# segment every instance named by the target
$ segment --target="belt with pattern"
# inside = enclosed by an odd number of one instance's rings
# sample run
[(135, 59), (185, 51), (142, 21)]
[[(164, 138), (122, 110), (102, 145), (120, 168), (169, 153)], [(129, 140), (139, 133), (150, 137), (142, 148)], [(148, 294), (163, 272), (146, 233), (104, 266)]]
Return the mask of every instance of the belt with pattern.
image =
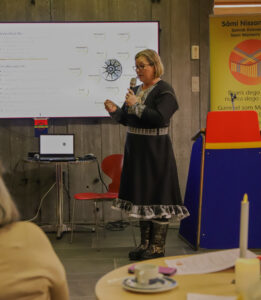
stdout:
[(164, 135), (168, 134), (168, 127), (158, 128), (142, 128), (130, 127), (129, 125), (127, 132), (129, 133), (141, 135), (150, 135), (155, 136), (160, 135)]

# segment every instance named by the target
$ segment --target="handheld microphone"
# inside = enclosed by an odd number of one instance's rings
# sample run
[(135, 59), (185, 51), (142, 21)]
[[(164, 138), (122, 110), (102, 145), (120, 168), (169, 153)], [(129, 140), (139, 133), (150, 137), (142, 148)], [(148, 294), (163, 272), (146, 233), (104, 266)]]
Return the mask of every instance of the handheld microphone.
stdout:
[(130, 89), (133, 90), (136, 85), (137, 80), (136, 76), (135, 78), (131, 78), (130, 83)]
[(233, 94), (232, 92), (230, 93), (232, 105), (233, 112), (235, 109), (234, 105), (234, 101), (237, 97), (236, 94)]
[[(134, 87), (135, 89), (137, 79), (133, 77), (133, 78), (130, 79), (130, 84), (129, 88), (130, 90), (134, 91)], [(126, 98), (125, 103), (128, 108), (128, 104), (126, 102), (129, 95), (129, 91), (126, 95)]]

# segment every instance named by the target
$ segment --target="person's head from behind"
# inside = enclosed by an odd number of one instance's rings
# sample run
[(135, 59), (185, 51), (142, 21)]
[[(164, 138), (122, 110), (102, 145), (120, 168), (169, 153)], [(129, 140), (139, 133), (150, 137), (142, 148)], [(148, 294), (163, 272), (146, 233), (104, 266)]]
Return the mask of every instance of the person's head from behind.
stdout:
[(0, 163), (0, 227), (4, 227), (6, 225), (14, 222), (19, 220), (19, 213), (14, 202), (13, 201), (9, 192), (4, 182), (2, 175), (2, 166)]
[(142, 82), (148, 82), (161, 77), (162, 76), (164, 72), (164, 68), (160, 57), (156, 51), (150, 49), (146, 49), (139, 52), (135, 55), (135, 62), (136, 66), (135, 66), (137, 74), (139, 78)]

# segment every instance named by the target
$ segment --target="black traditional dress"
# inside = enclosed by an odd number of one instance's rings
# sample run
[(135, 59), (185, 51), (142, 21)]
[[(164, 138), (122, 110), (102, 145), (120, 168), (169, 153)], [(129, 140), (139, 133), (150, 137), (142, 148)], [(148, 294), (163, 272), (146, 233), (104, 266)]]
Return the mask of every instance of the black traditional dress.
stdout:
[(133, 106), (129, 107), (124, 104), (121, 108), (117, 108), (116, 112), (111, 113), (112, 118), (118, 122), (128, 127), (125, 147), (123, 167), (119, 194), (118, 198), (113, 204), (113, 208), (125, 210), (130, 216), (142, 219), (169, 218), (176, 216), (181, 219), (189, 215), (188, 211), (182, 204), (177, 171), (176, 163), (168, 130), (170, 119), (178, 107), (174, 91), (172, 87), (166, 82), (162, 80), (143, 92), (140, 85), (133, 90), (140, 101)]

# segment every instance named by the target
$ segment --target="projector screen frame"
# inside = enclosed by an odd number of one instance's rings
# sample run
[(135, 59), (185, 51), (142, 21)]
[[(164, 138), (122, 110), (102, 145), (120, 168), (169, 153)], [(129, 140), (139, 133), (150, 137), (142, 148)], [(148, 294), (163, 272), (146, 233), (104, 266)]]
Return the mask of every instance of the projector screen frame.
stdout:
[[(3, 35), (2, 29), (2, 25), (21, 25), (25, 24), (38, 26), (39, 24), (48, 25), (69, 25), (82, 24), (86, 25), (93, 24), (93, 25), (97, 24), (108, 25), (108, 28), (112, 24), (117, 24), (118, 27), (123, 28), (121, 25), (126, 24), (130, 25), (133, 24), (139, 25), (146, 24), (153, 24), (157, 28), (155, 31), (156, 35), (152, 38), (156, 40), (152, 42), (157, 45), (153, 49), (159, 53), (160, 37), (160, 26), (159, 21), (114, 21), (116, 22), (104, 21), (80, 22), (74, 21), (76, 22), (39, 22), (35, 23), (27, 22), (0, 22), (0, 35)], [(3, 103), (1, 99), (3, 96), (4, 91), (3, 87), (4, 86), (0, 87), (0, 119), (33, 118), (35, 119), (40, 118), (72, 118), (101, 117), (109, 117), (103, 107), (103, 115), (87, 114), (80, 114), (68, 113), (68, 115), (49, 115), (44, 113), (41, 113), (42, 109), (39, 109), (39, 113), (34, 113), (26, 115), (27, 107), (28, 106), (32, 105), (32, 103), (29, 105), (24, 99), (22, 103), (25, 108), (24, 115), (20, 115), (12, 114), (12, 112), (8, 115), (4, 115), (2, 112), (3, 107)], [(130, 74), (125, 74), (126, 80), (122, 83), (118, 83), (124, 88), (125, 92), (129, 86), (129, 82), (134, 73)], [(3, 65), (8, 61), (2, 58), (0, 52), (0, 71), (3, 77)], [(137, 52), (143, 48), (141, 44), (141, 49), (137, 49), (136, 53), (132, 53), (132, 57), (127, 58), (132, 60), (134, 66), (134, 57)], [(127, 34), (119, 32), (118, 37), (127, 39)], [(111, 89), (109, 85), (107, 88), (108, 91), (118, 89), (114, 85)], [(80, 52), (83, 52), (85, 48), (80, 46), (76, 49)], [(70, 72), (81, 72), (76, 68), (72, 67)], [(93, 75), (94, 80), (101, 80), (98, 75)], [(85, 89), (79, 89), (79, 93), (83, 93), (84, 95)], [(97, 33), (96, 39), (103, 38), (102, 34), (99, 36)], [(120, 52), (123, 58), (126, 54), (124, 51)], [(19, 39), (19, 32), (17, 29), (16, 34)], [(52, 106), (47, 106), (47, 109), (51, 110)], [(19, 63), (16, 66), (19, 73)], [(107, 97), (107, 93), (105, 98), (104, 96), (102, 103)], [(124, 72), (122, 72), (122, 77), (124, 76)], [(144, 49), (150, 47), (143, 47)], [(10, 89), (11, 93), (12, 91), (11, 87)], [(115, 83), (118, 79), (113, 82)], [(92, 76), (89, 74), (90, 78)], [(22, 85), (20, 88), (22, 89)], [(108, 97), (112, 95), (108, 95)], [(1, 40), (0, 45), (1, 47)], [(19, 60), (16, 61), (19, 62)], [(0, 78), (1, 81), (1, 75)], [(67, 104), (67, 102), (64, 103)], [(101, 105), (101, 103), (98, 104)]]

